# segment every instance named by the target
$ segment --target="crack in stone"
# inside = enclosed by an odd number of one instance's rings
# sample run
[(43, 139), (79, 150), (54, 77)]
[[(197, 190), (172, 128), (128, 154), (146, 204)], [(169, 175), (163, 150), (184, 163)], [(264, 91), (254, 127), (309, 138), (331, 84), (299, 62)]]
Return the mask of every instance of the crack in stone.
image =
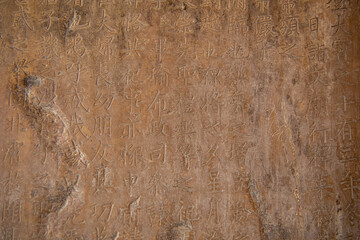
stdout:
[(257, 188), (256, 189), (256, 184), (253, 179), (249, 178), (248, 185), (250, 199), (253, 205), (254, 209), (258, 216), (259, 221), (260, 235), (261, 239), (267, 240), (269, 238), (268, 237), (265, 231), (264, 222), (265, 207), (262, 203), (261, 197), (259, 192)]
[[(66, 172), (71, 177), (72, 173), (71, 168), (79, 168), (79, 164), (83, 164), (86, 168), (88, 164), (87, 158), (75, 141), (72, 138), (69, 129), (69, 124), (65, 115), (55, 103), (49, 103), (44, 106), (31, 102), (30, 98), (32, 90), (32, 87), (41, 87), (43, 80), (39, 82), (37, 77), (31, 76), (33, 77), (26, 77), (21, 84), (14, 84), (9, 87), (14, 98), (14, 102), (18, 104), (19, 109), (24, 112), (30, 124), (35, 130), (39, 137), (40, 141), (49, 151), (60, 157), (65, 164), (66, 168), (68, 168)], [(50, 214), (55, 213), (57, 214), (67, 206), (67, 201), (71, 195), (72, 195), (79, 180), (79, 174), (76, 179), (68, 184), (65, 176), (65, 185), (61, 184), (60, 189), (51, 189), (51, 193), (54, 190), (56, 191), (52, 193), (44, 194), (46, 208), (40, 213), (40, 231), (45, 232), (45, 237), (47, 238), (50, 231), (54, 230), (53, 227), (49, 226), (49, 218)]]
[(15, 100), (28, 118), (31, 124), (37, 132), (41, 141), (45, 141), (45, 144), (50, 150), (63, 156), (63, 160), (69, 166), (76, 166), (80, 163), (87, 167), (88, 163), (85, 154), (80, 149), (76, 142), (70, 137), (69, 125), (65, 115), (56, 104), (49, 104), (45, 106), (40, 106), (30, 102), (31, 88), (24, 87), (20, 85), (13, 85), (11, 90)]

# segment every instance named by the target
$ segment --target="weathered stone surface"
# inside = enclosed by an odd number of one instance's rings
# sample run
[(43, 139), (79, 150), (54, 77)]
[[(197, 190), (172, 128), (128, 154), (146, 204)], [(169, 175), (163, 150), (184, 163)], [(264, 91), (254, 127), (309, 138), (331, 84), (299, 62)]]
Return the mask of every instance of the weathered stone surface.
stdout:
[(221, 239), (244, 240), (269, 239), (359, 239), (360, 203), (359, 134), (359, 106), (360, 2), (356, 0), (50, 0), (0, 0), (0, 71), (1, 75), (0, 172), (0, 239), (162, 239)]

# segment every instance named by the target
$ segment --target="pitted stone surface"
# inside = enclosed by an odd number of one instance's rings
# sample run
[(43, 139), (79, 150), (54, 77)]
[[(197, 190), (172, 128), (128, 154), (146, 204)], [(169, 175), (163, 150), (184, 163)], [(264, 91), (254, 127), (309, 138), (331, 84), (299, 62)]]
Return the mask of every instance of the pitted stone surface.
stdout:
[(85, 239), (108, 240), (132, 239), (187, 240), (224, 239), (238, 240), (359, 239), (360, 219), (359, 117), (360, 111), (359, 62), (360, 48), (360, 2), (356, 0), (82, 0), (0, 0), (0, 71), (1, 75), (0, 128), (0, 239)]

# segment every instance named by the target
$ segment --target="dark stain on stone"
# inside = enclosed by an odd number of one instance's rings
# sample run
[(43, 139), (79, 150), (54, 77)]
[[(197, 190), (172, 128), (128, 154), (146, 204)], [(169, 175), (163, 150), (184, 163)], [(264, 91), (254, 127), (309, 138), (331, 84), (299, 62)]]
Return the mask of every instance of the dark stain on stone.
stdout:
[(292, 101), (292, 99), (290, 95), (288, 94), (287, 93), (286, 98), (287, 102), (291, 105), (293, 104)]
[(300, 125), (298, 120), (293, 116), (291, 116), (289, 120), (290, 124), (290, 126), (292, 133), (292, 140), (294, 145), (297, 146), (298, 150), (299, 150), (299, 154), (301, 154), (301, 148), (300, 131)]
[(30, 75), (28, 76), (24, 79), (24, 85), (29, 88), (34, 87), (38, 87), (42, 85), (44, 80), (39, 77)]

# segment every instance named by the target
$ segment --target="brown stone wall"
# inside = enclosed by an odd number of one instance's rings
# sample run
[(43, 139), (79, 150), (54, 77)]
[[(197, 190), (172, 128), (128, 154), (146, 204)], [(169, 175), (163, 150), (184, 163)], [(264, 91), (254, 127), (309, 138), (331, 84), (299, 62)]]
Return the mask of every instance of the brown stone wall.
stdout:
[(0, 163), (0, 240), (30, 239), (125, 240), (131, 239), (188, 240), (223, 239), (239, 240), (360, 239), (360, 167), (359, 163), (360, 65), (360, 0), (4, 0), (0, 0)]

